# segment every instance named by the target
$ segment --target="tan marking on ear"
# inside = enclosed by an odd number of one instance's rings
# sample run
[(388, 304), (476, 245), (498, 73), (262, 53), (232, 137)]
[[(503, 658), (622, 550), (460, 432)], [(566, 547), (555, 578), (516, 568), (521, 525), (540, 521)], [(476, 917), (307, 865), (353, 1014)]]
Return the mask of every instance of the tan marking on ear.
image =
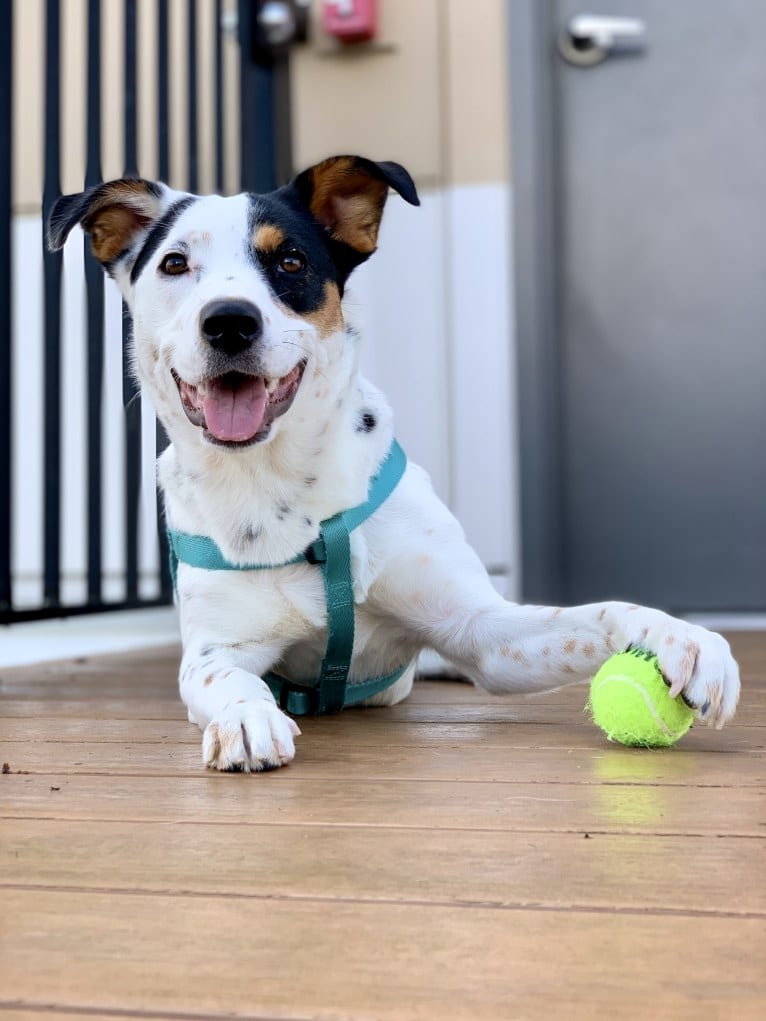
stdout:
[(132, 208), (116, 205), (100, 209), (98, 212), (88, 217), (84, 224), (91, 234), (93, 253), (100, 262), (108, 262), (115, 258), (127, 247), (132, 236), (151, 222), (150, 218), (143, 216)]
[(668, 645), (671, 645), (675, 643), (675, 636), (671, 634), (666, 637), (665, 643)]
[(355, 165), (353, 159), (341, 158), (326, 161), (313, 168), (311, 179), (313, 189), (310, 204), (311, 212), (336, 240), (344, 242), (362, 253), (368, 254), (376, 249), (378, 230), (388, 191), (388, 185)]
[(285, 236), (283, 231), (278, 226), (271, 224), (264, 224), (258, 226), (253, 236), (252, 241), (253, 246), (256, 250), (264, 252), (275, 252), (285, 241)]
[(607, 611), (606, 608), (602, 608), (598, 616), (598, 618), (600, 621), (604, 619), (605, 616)]
[(596, 646), (591, 642), (587, 642), (589, 643), (585, 643), (582, 650), (585, 655), (589, 657), (594, 656), (596, 652)]
[(82, 221), (83, 230), (91, 234), (93, 251), (98, 261), (107, 262), (115, 258), (129, 246), (134, 235), (146, 227), (161, 214), (162, 201), (143, 180), (125, 179), (104, 185), (97, 200)]
[(203, 682), (203, 686), (209, 686), (212, 682), (214, 679), (215, 675), (211, 673), (205, 678)]
[(566, 654), (571, 655), (574, 651), (576, 647), (577, 643), (575, 639), (568, 639), (564, 644), (563, 649)]
[[(280, 306), (287, 315), (300, 319), (311, 324), (315, 328), (320, 339), (324, 339), (340, 331), (343, 326), (343, 319), (340, 298), (337, 286), (329, 280), (325, 282), (324, 293), (324, 302), (316, 309), (310, 312), (299, 314), (292, 309), (280, 302)], [(316, 391), (317, 397), (323, 397), (326, 391)]]
[(546, 657), (550, 655), (550, 648), (551, 647), (547, 646), (542, 649), (542, 654), (545, 658)]
[(563, 607), (559, 607), (554, 610), (553, 615), (554, 618), (558, 617), (563, 611)]

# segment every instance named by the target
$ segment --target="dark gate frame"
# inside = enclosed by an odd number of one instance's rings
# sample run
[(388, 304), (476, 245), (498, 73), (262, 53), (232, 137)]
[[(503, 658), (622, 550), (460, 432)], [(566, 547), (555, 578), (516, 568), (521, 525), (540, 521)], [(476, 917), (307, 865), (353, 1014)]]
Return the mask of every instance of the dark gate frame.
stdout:
[[(128, 365), (127, 342), (130, 325), (123, 321), (123, 399), (126, 431), (125, 488), (125, 598), (118, 602), (103, 599), (101, 476), (101, 423), (104, 358), (104, 309), (102, 269), (88, 250), (85, 255), (88, 366), (86, 390), (87, 412), (87, 599), (74, 605), (61, 601), (61, 395), (61, 253), (48, 251), (42, 238), (44, 274), (44, 423), (43, 601), (41, 606), (18, 608), (13, 603), (12, 538), (13, 435), (11, 265), (13, 180), (11, 166), (14, 2), (0, 3), (0, 469), (0, 623), (169, 604), (173, 600), (162, 509), (158, 499), (160, 590), (156, 598), (141, 598), (138, 580), (138, 519), (141, 476), (140, 447), (141, 413), (137, 384)], [(287, 56), (283, 51), (255, 61), (254, 33), (260, 0), (238, 0), (238, 37), (240, 49), (240, 186), (243, 191), (269, 191), (291, 175)], [(61, 0), (45, 0), (45, 113), (43, 222), (60, 193), (61, 124), (60, 120)], [(87, 154), (84, 187), (97, 185), (101, 179), (101, 16), (103, 0), (87, 0)], [(137, 141), (137, 0), (124, 0), (125, 175), (139, 176)], [(158, 116), (157, 121), (159, 178), (169, 178), (169, 33), (168, 0), (155, 0), (157, 27)], [(215, 189), (220, 192), (224, 184), (222, 1), (212, 0), (216, 27), (214, 42)], [(199, 145), (196, 59), (188, 59), (188, 190), (197, 190)], [(197, 54), (197, 13), (194, 1), (189, 4), (186, 45), (191, 56)], [(158, 451), (167, 442), (158, 423)]]
[(522, 561), (522, 591), (525, 602), (560, 603), (565, 592), (563, 571), (565, 550), (562, 519), (561, 369), (558, 293), (560, 219), (558, 201), (560, 190), (557, 178), (556, 123), (553, 64), (559, 59), (555, 46), (555, 0), (508, 0), (509, 30), (516, 332), (518, 352)]

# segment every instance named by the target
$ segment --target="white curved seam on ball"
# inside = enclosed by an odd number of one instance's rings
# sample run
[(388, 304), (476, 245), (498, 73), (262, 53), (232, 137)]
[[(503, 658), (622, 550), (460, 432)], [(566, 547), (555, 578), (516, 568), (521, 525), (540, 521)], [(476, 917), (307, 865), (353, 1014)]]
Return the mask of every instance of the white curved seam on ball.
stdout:
[(670, 730), (662, 719), (657, 713), (654, 705), (649, 698), (644, 688), (640, 685), (632, 678), (627, 675), (611, 675), (603, 680), (594, 688), (594, 695), (605, 683), (617, 681), (621, 681), (629, 685), (641, 694), (653, 719), (663, 731), (666, 736), (671, 737), (675, 736), (674, 732)]

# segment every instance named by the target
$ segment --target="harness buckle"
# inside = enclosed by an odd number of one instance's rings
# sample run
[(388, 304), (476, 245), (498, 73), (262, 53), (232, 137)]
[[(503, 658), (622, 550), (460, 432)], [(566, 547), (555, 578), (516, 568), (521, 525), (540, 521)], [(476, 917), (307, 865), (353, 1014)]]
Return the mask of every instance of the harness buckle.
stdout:
[(327, 563), (327, 552), (324, 537), (321, 535), (305, 549), (304, 555), (307, 562), (311, 565), (321, 565)]
[(279, 695), (279, 703), (282, 710), (298, 716), (311, 715), (318, 715), (320, 707), (319, 687), (306, 687), (298, 685), (281, 678), (281, 684)]

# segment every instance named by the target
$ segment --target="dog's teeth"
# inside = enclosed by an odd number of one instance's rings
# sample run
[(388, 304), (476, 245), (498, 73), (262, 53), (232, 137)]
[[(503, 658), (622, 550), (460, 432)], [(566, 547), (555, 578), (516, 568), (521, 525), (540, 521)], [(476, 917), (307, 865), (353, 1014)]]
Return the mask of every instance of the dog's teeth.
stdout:
[(204, 396), (207, 391), (207, 382), (202, 380), (196, 387), (197, 395)]
[(267, 380), (266, 385), (266, 389), (269, 395), (272, 395), (276, 390), (279, 384), (279, 379), (274, 379), (272, 380)]

